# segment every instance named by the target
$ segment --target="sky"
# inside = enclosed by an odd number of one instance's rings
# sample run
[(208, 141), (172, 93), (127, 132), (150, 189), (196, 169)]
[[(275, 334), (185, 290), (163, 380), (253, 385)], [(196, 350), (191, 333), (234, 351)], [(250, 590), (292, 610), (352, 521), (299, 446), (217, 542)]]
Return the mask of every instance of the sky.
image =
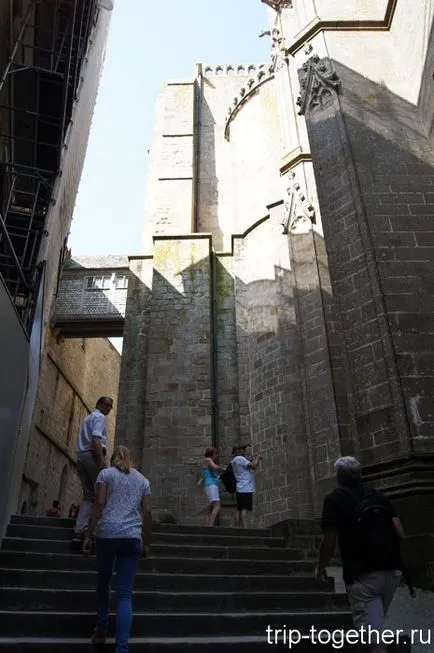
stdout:
[(259, 0), (115, 0), (105, 61), (69, 240), (73, 256), (107, 254), (140, 254), (144, 215), (144, 201), (146, 185), (147, 153), (151, 143), (156, 98), (166, 79), (192, 77), (196, 62), (208, 63), (267, 62), (270, 57), (270, 43), (267, 37), (259, 38), (259, 34), (268, 27), (266, 5)]

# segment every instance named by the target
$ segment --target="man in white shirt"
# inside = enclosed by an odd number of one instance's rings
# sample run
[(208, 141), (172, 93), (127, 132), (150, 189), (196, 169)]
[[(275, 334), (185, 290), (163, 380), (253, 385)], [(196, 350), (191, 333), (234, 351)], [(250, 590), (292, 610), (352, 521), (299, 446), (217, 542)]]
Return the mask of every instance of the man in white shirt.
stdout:
[(82, 485), (84, 498), (78, 514), (74, 530), (73, 542), (82, 542), (90, 517), (95, 497), (95, 481), (100, 471), (108, 466), (105, 461), (107, 449), (107, 435), (105, 418), (113, 407), (113, 400), (109, 397), (102, 397), (97, 402), (96, 407), (82, 422), (79, 429), (76, 452), (77, 456), (77, 471)]
[(255, 481), (254, 472), (257, 468), (262, 457), (258, 456), (255, 460), (251, 462), (246, 458), (245, 454), (246, 446), (237, 446), (233, 448), (232, 454), (235, 456), (231, 462), (232, 468), (236, 481), (236, 497), (238, 525), (244, 528), (247, 528), (247, 514), (252, 511), (253, 503), (253, 494), (255, 491)]

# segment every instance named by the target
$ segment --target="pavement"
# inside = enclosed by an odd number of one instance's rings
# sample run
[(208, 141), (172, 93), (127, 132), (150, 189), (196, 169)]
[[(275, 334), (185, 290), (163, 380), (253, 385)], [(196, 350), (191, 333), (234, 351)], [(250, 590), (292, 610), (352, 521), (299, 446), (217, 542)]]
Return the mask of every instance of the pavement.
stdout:
[[(416, 597), (412, 598), (406, 585), (403, 584), (398, 588), (386, 619), (386, 627), (394, 631), (401, 629), (407, 634), (411, 635), (413, 630), (411, 653), (434, 653), (434, 592), (426, 590), (416, 589)], [(346, 592), (342, 577), (342, 569), (338, 567), (328, 567), (328, 575), (335, 577), (336, 592)]]

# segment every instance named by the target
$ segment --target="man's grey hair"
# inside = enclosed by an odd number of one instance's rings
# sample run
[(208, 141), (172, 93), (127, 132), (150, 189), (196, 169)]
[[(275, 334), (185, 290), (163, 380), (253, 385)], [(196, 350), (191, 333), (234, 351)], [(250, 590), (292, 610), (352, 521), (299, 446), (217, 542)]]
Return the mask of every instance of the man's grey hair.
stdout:
[(346, 456), (338, 459), (335, 463), (334, 468), (336, 472), (337, 480), (338, 484), (342, 486), (351, 486), (360, 483), (361, 475), (361, 466), (359, 462), (356, 458), (350, 456)]

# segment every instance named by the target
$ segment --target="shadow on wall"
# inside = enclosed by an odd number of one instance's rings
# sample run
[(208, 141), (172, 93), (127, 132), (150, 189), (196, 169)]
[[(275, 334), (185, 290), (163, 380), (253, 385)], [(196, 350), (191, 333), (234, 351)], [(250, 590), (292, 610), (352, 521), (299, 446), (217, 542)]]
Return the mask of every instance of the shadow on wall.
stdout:
[(274, 265), (274, 279), (266, 279), (245, 283), (236, 277), (235, 281), (236, 299), (240, 411), (246, 417), (241, 439), (251, 443), (255, 453), (261, 453), (264, 457), (258, 477), (257, 489), (258, 515), (263, 526), (290, 517), (312, 516), (313, 512), (310, 464), (304, 411), (300, 335), (298, 331), (293, 272)]
[[(366, 480), (389, 493), (402, 517), (408, 533), (409, 564), (415, 571), (415, 578), (427, 573), (420, 568), (432, 563), (434, 442), (434, 273), (434, 157), (432, 134), (427, 134), (424, 125), (432, 125), (432, 110), (422, 116), (427, 106), (416, 107), (384, 86), (375, 83), (337, 62), (331, 62), (340, 80), (339, 95), (323, 95), (321, 105), (306, 115), (333, 291), (341, 321), (345, 355), (344, 385), (349, 407), (346, 425), (353, 434), (356, 454), (362, 462)], [(425, 83), (432, 85), (431, 71), (424, 71)]]
[[(339, 306), (348, 365), (346, 376), (347, 394), (352, 397), (350, 409), (357, 438), (357, 448), (365, 465), (370, 465), (414, 452), (434, 453), (434, 420), (428, 404), (432, 400), (434, 383), (432, 343), (434, 336), (434, 154), (432, 145), (423, 128), (416, 107), (340, 64), (333, 63), (341, 81), (340, 103), (343, 119), (335, 112), (336, 104), (329, 100), (322, 110), (314, 112), (308, 122), (323, 225), (334, 295)], [(349, 154), (353, 157), (354, 167), (348, 159)]]
[[(196, 484), (196, 476), (205, 447), (213, 442), (213, 430), (220, 461), (226, 463), (230, 458), (233, 444), (241, 441), (250, 443), (254, 452), (265, 456), (258, 478), (256, 519), (261, 525), (274, 523), (289, 517), (310, 517), (316, 514), (319, 498), (313, 499), (317, 480), (329, 483), (333, 475), (329, 452), (334, 452), (338, 442), (328, 443), (323, 431), (320, 439), (315, 438), (315, 429), (321, 431), (321, 423), (310, 427), (312, 442), (307, 444), (305, 403), (303, 396), (304, 370), (297, 312), (304, 309), (302, 291), (295, 299), (293, 272), (274, 265), (273, 277), (246, 283), (235, 273), (235, 280), (215, 254), (182, 270), (176, 287), (154, 268), (151, 290), (135, 275), (130, 285), (126, 317), (116, 441), (130, 447), (136, 462), (150, 479), (156, 508), (163, 507), (186, 523), (198, 523), (204, 499)], [(317, 410), (329, 415), (326, 396), (317, 402)], [(316, 286), (306, 291), (306, 305), (312, 306), (312, 292), (323, 292)], [(324, 359), (328, 356), (325, 337), (316, 348)], [(316, 367), (306, 382), (321, 375)]]

